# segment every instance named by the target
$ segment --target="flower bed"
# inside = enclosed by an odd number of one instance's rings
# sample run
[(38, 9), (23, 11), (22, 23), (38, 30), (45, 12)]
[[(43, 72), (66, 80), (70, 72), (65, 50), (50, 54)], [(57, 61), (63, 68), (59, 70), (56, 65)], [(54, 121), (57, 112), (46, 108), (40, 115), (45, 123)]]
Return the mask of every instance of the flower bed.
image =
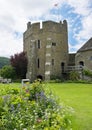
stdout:
[(58, 101), (50, 91), (47, 92), (45, 89), (45, 85), (41, 83), (38, 81), (37, 81), (33, 83), (33, 84), (22, 87), (22, 89), (14, 88), (10, 89), (7, 93), (6, 95), (2, 95), (0, 98), (0, 128), (3, 130), (64, 130), (68, 129), (70, 130), (71, 126), (70, 116), (69, 118), (70, 113), (68, 112), (68, 108), (65, 107), (60, 105)]

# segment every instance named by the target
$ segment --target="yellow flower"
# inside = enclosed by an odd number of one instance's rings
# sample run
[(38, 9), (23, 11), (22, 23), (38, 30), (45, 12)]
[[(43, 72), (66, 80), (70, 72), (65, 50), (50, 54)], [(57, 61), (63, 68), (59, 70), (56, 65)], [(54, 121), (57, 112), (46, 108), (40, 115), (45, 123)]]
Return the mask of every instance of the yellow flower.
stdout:
[(49, 130), (46, 126), (44, 129), (45, 130)]
[(33, 101), (30, 102), (33, 104), (37, 103), (33, 100)]
[(31, 83), (27, 82), (25, 83), (28, 85)]

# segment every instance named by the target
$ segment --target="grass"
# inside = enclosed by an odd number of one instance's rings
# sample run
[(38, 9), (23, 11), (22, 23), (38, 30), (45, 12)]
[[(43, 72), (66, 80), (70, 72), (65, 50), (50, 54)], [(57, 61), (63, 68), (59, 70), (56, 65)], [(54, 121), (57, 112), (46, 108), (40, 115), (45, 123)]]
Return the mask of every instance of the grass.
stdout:
[(88, 84), (74, 83), (48, 83), (49, 88), (57, 95), (59, 96), (61, 102), (62, 102), (66, 105), (70, 106), (75, 110), (74, 115), (72, 119), (73, 124), (72, 125), (73, 130), (92, 130), (92, 84)]
[[(75, 111), (73, 116), (72, 119), (72, 129), (75, 130), (92, 130), (92, 84), (73, 83), (47, 83), (47, 86), (59, 97), (61, 102), (62, 102), (66, 105), (71, 106), (74, 110)], [(8, 85), (10, 84), (0, 84), (0, 95), (5, 93), (5, 89), (7, 89), (13, 87), (21, 87), (21, 84), (17, 83), (16, 84), (12, 83), (12, 84)]]

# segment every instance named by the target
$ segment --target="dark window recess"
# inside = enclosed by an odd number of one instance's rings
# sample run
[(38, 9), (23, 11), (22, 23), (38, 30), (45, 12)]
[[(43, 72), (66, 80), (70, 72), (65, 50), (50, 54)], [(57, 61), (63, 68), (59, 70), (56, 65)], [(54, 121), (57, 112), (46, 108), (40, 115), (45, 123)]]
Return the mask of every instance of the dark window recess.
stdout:
[(52, 65), (54, 65), (54, 59), (52, 59)]
[(54, 42), (52, 42), (52, 46), (56, 46), (56, 43)]
[(38, 42), (38, 47), (40, 50), (40, 44), (41, 44), (39, 39)]
[(79, 64), (80, 66), (84, 66), (84, 62), (82, 61), (80, 61)]
[(61, 64), (62, 73), (64, 73), (64, 71), (65, 63), (63, 61)]
[(37, 67), (40, 68), (40, 61), (38, 57), (37, 62)]
[(39, 79), (43, 80), (43, 79), (42, 75), (37, 75), (37, 79)]

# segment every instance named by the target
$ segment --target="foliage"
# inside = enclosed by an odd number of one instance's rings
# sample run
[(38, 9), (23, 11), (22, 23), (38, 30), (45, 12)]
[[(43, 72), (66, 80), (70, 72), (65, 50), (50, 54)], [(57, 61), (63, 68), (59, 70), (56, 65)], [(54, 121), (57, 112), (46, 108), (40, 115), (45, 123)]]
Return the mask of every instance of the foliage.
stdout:
[(88, 80), (84, 80), (78, 79), (80, 80), (71, 81), (73, 80), (69, 80), (62, 82), (65, 83), (77, 83), (88, 84), (92, 84), (92, 81)]
[(26, 77), (27, 67), (27, 60), (26, 53), (25, 52), (21, 52), (21, 53), (18, 54), (18, 53), (13, 56), (12, 55), (10, 61), (12, 66), (14, 67), (16, 72), (17, 78), (25, 78)]
[(88, 70), (83, 70), (84, 75), (88, 76), (92, 78), (92, 71)]
[(80, 77), (78, 72), (76, 71), (71, 71), (69, 75), (69, 79), (73, 81), (78, 80), (79, 80)]
[(10, 65), (10, 59), (5, 57), (0, 57), (0, 68), (1, 68), (6, 65)]
[(59, 76), (51, 75), (50, 78), (52, 80), (60, 80), (61, 78), (61, 76)]
[(0, 75), (4, 78), (14, 78), (15, 76), (15, 71), (13, 67), (9, 65), (5, 65), (7, 66), (3, 66), (3, 67), (0, 71)]
[(60, 105), (58, 101), (53, 95), (51, 92), (45, 91), (45, 86), (41, 83), (38, 81), (37, 81), (32, 84), (31, 83), (31, 87), (28, 83), (27, 85), (22, 87), (19, 92), (19, 88), (15, 88), (9, 89), (8, 93), (5, 96), (3, 92), (2, 98), (1, 96), (0, 99), (0, 128), (3, 130), (7, 129), (8, 130), (31, 130), (63, 130), (70, 129), (70, 125), (71, 123), (69, 117), (68, 109), (62, 105), (62, 106)]

